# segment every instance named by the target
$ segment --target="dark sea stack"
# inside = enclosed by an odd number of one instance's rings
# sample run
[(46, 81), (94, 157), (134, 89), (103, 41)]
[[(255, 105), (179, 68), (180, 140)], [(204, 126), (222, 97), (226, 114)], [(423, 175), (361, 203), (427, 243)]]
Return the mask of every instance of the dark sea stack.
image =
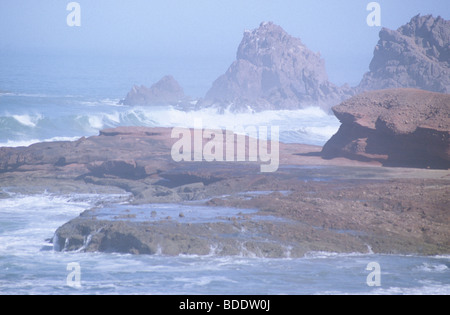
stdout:
[(319, 53), (314, 53), (305, 46), (300, 39), (291, 36), (279, 26), (269, 22), (261, 23), (259, 28), (252, 31), (245, 31), (243, 39), (238, 49), (236, 61), (231, 65), (227, 72), (216, 80), (206, 96), (200, 103), (204, 106), (217, 106), (237, 111), (251, 108), (258, 111), (277, 109), (297, 109), (312, 106), (319, 106), (326, 110), (350, 97), (353, 93), (350, 88), (340, 88), (329, 82), (324, 62)]
[(184, 93), (183, 88), (179, 84), (172, 76), (169, 75), (164, 77), (159, 81), (153, 85), (149, 88), (142, 86), (134, 86), (132, 90), (128, 94), (126, 98), (122, 102), (122, 104), (127, 105), (146, 105), (150, 106), (165, 105), (175, 105), (187, 99), (186, 95)]
[(370, 71), (366, 73), (359, 86), (359, 90), (363, 91), (396, 88), (415, 88), (442, 93), (450, 93), (450, 22), (440, 17), (436, 18), (430, 15), (424, 16), (417, 15), (407, 24), (401, 27), (397, 31), (383, 28), (380, 33), (380, 39), (375, 49), (373, 59), (370, 65)]
[(386, 166), (413, 167), (444, 169), (450, 168), (450, 95), (413, 89), (394, 89), (368, 92), (352, 98), (333, 108), (336, 117), (341, 121), (342, 125), (337, 134), (330, 139), (323, 149), (322, 154), (325, 158), (345, 157), (362, 161), (377, 161)]

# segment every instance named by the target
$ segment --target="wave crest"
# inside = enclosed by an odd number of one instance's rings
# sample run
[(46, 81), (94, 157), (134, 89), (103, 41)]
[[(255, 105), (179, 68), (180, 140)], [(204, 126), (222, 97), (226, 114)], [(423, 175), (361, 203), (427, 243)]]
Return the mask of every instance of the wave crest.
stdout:
[(288, 110), (256, 112), (250, 111), (236, 113), (229, 111), (219, 113), (213, 108), (207, 108), (187, 111), (170, 106), (153, 107), (103, 106), (91, 106), (88, 110), (78, 111), (64, 108), (64, 113), (50, 112), (43, 114), (19, 114), (0, 116), (0, 143), (12, 145), (16, 142), (35, 142), (34, 140), (42, 141), (58, 137), (70, 138), (96, 135), (100, 130), (121, 126), (194, 128), (194, 122), (200, 120), (204, 128), (211, 129), (241, 130), (249, 126), (280, 126), (280, 141), (288, 143), (298, 143), (316, 145), (322, 145), (337, 132), (340, 124), (334, 116), (329, 115), (318, 108), (309, 108), (297, 110)]

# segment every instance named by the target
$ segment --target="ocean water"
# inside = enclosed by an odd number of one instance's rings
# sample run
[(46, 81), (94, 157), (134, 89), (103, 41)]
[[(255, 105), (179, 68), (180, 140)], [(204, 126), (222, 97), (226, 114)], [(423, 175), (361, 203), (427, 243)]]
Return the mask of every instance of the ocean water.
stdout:
[[(434, 294), (445, 295), (450, 294), (450, 256), (428, 257), (366, 254), (356, 253), (344, 254), (313, 252), (300, 259), (274, 259), (258, 258), (248, 252), (236, 257), (218, 257), (213, 254), (206, 256), (187, 256), (167, 257), (162, 255), (146, 256), (94, 253), (67, 253), (55, 252), (49, 241), (58, 227), (98, 202), (113, 199), (120, 200), (121, 195), (74, 195), (58, 196), (46, 194), (27, 196), (11, 193), (10, 198), (1, 200), (0, 233), (0, 294), (134, 294), (236, 294), (240, 295), (269, 294), (387, 294)], [(381, 270), (381, 287), (369, 287), (366, 280), (370, 273), (366, 268), (372, 262), (379, 263)], [(66, 268), (73, 263), (78, 264), (80, 273), (80, 287), (72, 287), (67, 279), (72, 271)]]
[[(191, 256), (166, 257), (162, 255), (145, 256), (93, 253), (57, 253), (48, 241), (59, 226), (102, 201), (120, 201), (124, 196), (112, 195), (51, 195), (44, 192), (39, 195), (24, 195), (9, 192), (7, 187), (0, 187), (0, 191), (10, 197), (0, 200), (0, 294), (408, 294), (450, 294), (450, 256), (431, 257), (360, 254), (310, 253), (303, 259), (264, 259), (247, 252), (237, 257), (217, 257), (212, 249), (211, 254), (205, 257)], [(293, 111), (273, 111), (261, 113), (226, 113), (219, 115), (211, 109), (186, 112), (171, 106), (157, 108), (120, 106), (119, 102), (134, 84), (152, 84), (166, 73), (160, 66), (140, 60), (97, 58), (72, 58), (61, 56), (0, 56), (0, 146), (24, 146), (40, 141), (75, 140), (83, 136), (97, 135), (100, 129), (119, 126), (135, 126), (192, 127), (195, 119), (201, 118), (205, 128), (260, 126), (280, 125), (280, 141), (322, 145), (340, 128), (337, 119), (316, 108)], [(370, 272), (365, 269), (373, 261), (381, 266), (381, 287), (369, 287), (366, 280)], [(73, 262), (79, 266), (80, 286), (76, 288), (69, 285), (71, 272), (68, 268)], [(197, 88), (206, 92), (208, 85)], [(210, 220), (208, 215), (198, 220)]]
[[(56, 57), (27, 58), (12, 57), (0, 59), (0, 146), (25, 146), (40, 141), (75, 140), (83, 136), (97, 135), (99, 130), (120, 126), (194, 127), (194, 119), (201, 119), (204, 128), (223, 128), (236, 130), (250, 126), (280, 126), (280, 141), (287, 142), (322, 145), (339, 129), (339, 120), (317, 108), (298, 110), (271, 111), (260, 113), (246, 112), (237, 114), (227, 111), (220, 115), (216, 109), (206, 109), (185, 111), (173, 106), (156, 107), (134, 106), (120, 106), (120, 100), (124, 99), (134, 84), (149, 86), (160, 79), (155, 77), (152, 81), (145, 73), (151, 69), (138, 67), (139, 60), (118, 61), (114, 59), (75, 59)], [(204, 86), (205, 93), (209, 86)]]

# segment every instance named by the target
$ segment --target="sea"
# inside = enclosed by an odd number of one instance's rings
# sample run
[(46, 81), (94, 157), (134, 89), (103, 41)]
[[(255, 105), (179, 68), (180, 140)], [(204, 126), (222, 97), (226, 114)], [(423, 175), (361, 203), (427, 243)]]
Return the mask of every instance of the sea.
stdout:
[[(364, 253), (310, 252), (303, 258), (292, 258), (288, 255), (282, 259), (261, 258), (249, 251), (233, 257), (216, 256), (212, 248), (210, 255), (169, 257), (159, 254), (152, 256), (77, 252), (71, 253), (55, 251), (50, 242), (57, 228), (86, 210), (105, 202), (122, 202), (127, 196), (86, 194), (54, 195), (44, 191), (30, 195), (22, 194), (7, 187), (0, 187), (0, 280), (0, 295), (34, 294), (39, 295), (143, 294), (186, 295), (220, 294), (229, 295), (296, 295), (300, 294), (359, 295), (446, 295), (450, 294), (450, 256), (423, 257), (416, 255), (375, 255), (370, 248)], [(201, 119), (205, 128), (220, 128), (275, 125), (280, 127), (280, 140), (284, 142), (323, 145), (340, 127), (339, 121), (332, 115), (314, 107), (300, 110), (269, 111), (258, 113), (251, 111), (236, 113), (226, 111), (219, 113), (214, 109), (184, 110), (175, 106), (153, 107), (119, 105), (134, 84), (151, 85), (164, 75), (164, 66), (146, 59), (95, 57), (69, 57), (56, 54), (33, 54), (23, 55), (2, 55), (0, 59), (0, 147), (18, 147), (44, 141), (77, 140), (81, 137), (97, 135), (101, 129), (122, 126), (194, 127), (194, 119)], [(187, 75), (191, 90), (207, 91), (208, 85)], [(373, 278), (373, 263), (379, 266), (377, 277)]]

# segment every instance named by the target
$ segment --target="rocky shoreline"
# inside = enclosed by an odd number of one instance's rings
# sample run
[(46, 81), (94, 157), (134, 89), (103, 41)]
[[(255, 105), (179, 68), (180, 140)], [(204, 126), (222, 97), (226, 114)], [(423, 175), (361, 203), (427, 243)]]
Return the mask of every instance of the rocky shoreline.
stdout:
[[(354, 161), (344, 158), (325, 160), (320, 155), (322, 147), (280, 144), (280, 169), (275, 173), (261, 173), (258, 164), (248, 162), (244, 163), (172, 162), (169, 149), (175, 140), (170, 138), (170, 129), (158, 128), (118, 128), (100, 132), (99, 136), (81, 139), (75, 142), (40, 143), (26, 148), (0, 148), (0, 185), (4, 190), (27, 194), (47, 192), (57, 194), (93, 193), (98, 194), (120, 194), (127, 196), (124, 208), (113, 216), (106, 217), (98, 212), (118, 205), (105, 203), (86, 211), (57, 230), (53, 242), (54, 250), (67, 251), (178, 255), (182, 254), (205, 255), (240, 255), (264, 257), (301, 257), (310, 251), (344, 252), (363, 252), (433, 255), (450, 254), (450, 220), (447, 207), (450, 188), (450, 173), (446, 170), (436, 170), (380, 167), (380, 163)], [(194, 205), (198, 211), (216, 209), (238, 209), (235, 213), (213, 215), (205, 222), (195, 222), (196, 214), (181, 210)], [(175, 208), (175, 215), (162, 216), (164, 207), (168, 204)]]
[[(395, 170), (337, 167), (333, 168), (317, 168), (314, 177), (309, 177), (303, 168), (287, 168), (275, 176), (261, 175), (227, 179), (204, 187), (189, 185), (177, 190), (191, 192), (190, 198), (208, 198), (200, 204), (208, 207), (203, 211), (210, 211), (212, 207), (233, 207), (239, 209), (258, 209), (253, 215), (243, 213), (230, 217), (217, 217), (213, 222), (201, 223), (188, 223), (185, 215), (180, 211), (180, 218), (167, 217), (157, 221), (135, 222), (136, 214), (126, 215), (133, 210), (127, 209), (113, 220), (104, 220), (93, 210), (88, 211), (56, 231), (56, 248), (60, 250), (94, 252), (98, 251), (140, 254), (151, 254), (160, 253), (166, 255), (193, 254), (198, 255), (249, 255), (261, 257), (301, 257), (310, 251), (344, 252), (363, 252), (433, 255), (450, 253), (448, 209), (446, 205), (450, 189), (449, 174), (444, 172), (433, 172), (438, 179), (366, 179), (372, 176), (384, 177), (383, 171), (394, 176)], [(342, 173), (342, 178), (326, 178), (333, 173)], [(141, 195), (132, 199), (132, 203), (142, 203)], [(414, 178), (413, 169), (406, 173)]]

